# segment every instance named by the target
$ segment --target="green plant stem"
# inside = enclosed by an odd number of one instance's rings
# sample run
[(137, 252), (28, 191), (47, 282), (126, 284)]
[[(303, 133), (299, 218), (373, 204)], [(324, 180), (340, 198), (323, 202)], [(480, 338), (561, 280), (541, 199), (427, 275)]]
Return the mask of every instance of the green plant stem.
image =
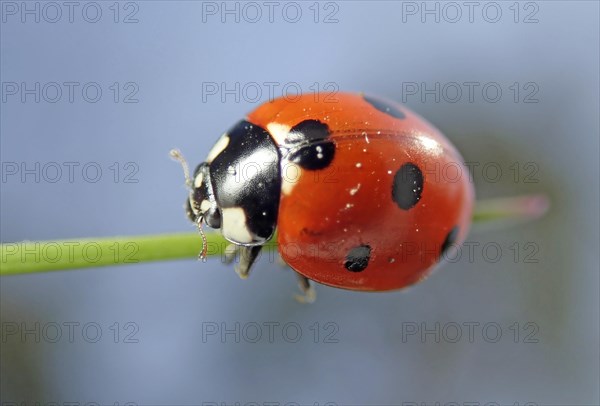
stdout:
[[(203, 242), (197, 233), (181, 233), (150, 235), (44, 241), (29, 241), (0, 244), (0, 275), (4, 276), (52, 271), (132, 264), (147, 262), (197, 258)], [(486, 200), (478, 202), (473, 214), (473, 222), (478, 223), (489, 223), (504, 220), (531, 220), (542, 216), (548, 209), (548, 199), (541, 195), (529, 195), (518, 197)], [(206, 236), (207, 240), (207, 253), (208, 257), (222, 255), (228, 243), (218, 232), (207, 232)], [(276, 239), (272, 239), (266, 246), (267, 249), (276, 249)]]

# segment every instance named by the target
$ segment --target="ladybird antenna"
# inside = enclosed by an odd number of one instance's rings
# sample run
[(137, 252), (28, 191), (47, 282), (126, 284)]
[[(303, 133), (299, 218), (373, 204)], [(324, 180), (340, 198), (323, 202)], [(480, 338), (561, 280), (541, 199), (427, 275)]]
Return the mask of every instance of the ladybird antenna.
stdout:
[(180, 150), (176, 149), (172, 149), (170, 152), (170, 156), (181, 164), (184, 174), (186, 186), (191, 189), (192, 187), (192, 182), (190, 176), (189, 167), (183, 155)]
[(201, 215), (197, 218), (196, 222), (198, 229), (200, 235), (202, 239), (202, 248), (199, 254), (198, 259), (204, 261), (206, 260), (207, 256), (207, 247), (208, 245), (206, 236), (204, 232), (203, 231), (202, 226), (203, 216)]

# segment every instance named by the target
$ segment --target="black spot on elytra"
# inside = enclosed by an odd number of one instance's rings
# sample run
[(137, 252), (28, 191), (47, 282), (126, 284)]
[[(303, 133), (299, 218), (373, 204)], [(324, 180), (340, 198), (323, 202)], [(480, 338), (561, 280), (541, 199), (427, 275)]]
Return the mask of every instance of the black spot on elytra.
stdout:
[(292, 151), (289, 156), (290, 161), (295, 163), (304, 169), (309, 170), (316, 170), (323, 169), (330, 165), (335, 155), (335, 144), (331, 141), (324, 141), (317, 143), (304, 146)]
[(289, 156), (289, 160), (294, 163), (307, 170), (318, 170), (326, 168), (333, 160), (335, 153), (335, 146), (334, 142), (327, 139), (330, 135), (329, 127), (320, 121), (311, 119), (303, 121), (291, 128), (285, 140), (285, 144), (291, 149)]
[(454, 226), (448, 233), (445, 238), (444, 242), (442, 243), (440, 255), (440, 259), (442, 258), (449, 248), (449, 247), (455, 243), (458, 235), (459, 230), (458, 226)]
[(360, 272), (367, 268), (370, 259), (371, 249), (370, 245), (362, 245), (351, 249), (346, 256), (345, 260), (344, 265), (346, 269), (352, 272)]
[(330, 135), (329, 127), (320, 121), (310, 119), (312, 120), (306, 120), (299, 123), (290, 129), (285, 141), (286, 144), (295, 145), (303, 143), (309, 143), (315, 141), (323, 140), (329, 137)]
[(423, 189), (424, 178), (420, 169), (414, 163), (406, 163), (395, 174), (392, 187), (392, 200), (402, 209), (407, 210), (415, 206), (420, 200)]
[(407, 116), (398, 108), (392, 104), (387, 101), (382, 99), (369, 97), (367, 96), (363, 96), (365, 101), (366, 101), (378, 110), (395, 118), (399, 119), (403, 119)]

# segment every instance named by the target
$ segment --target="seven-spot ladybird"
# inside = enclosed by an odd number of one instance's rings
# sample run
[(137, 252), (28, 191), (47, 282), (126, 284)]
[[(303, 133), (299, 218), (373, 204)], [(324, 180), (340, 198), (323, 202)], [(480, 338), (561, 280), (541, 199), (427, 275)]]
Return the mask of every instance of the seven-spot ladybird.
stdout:
[(464, 241), (470, 223), (474, 192), (459, 152), (435, 127), (405, 107), (393, 102), (361, 94), (343, 93), (333, 96), (316, 93), (277, 99), (264, 103), (222, 135), (188, 181), (191, 191), (186, 205), (189, 218), (198, 224), (220, 229), (223, 235), (241, 255), (235, 271), (245, 278), (261, 249), (277, 230), (278, 248), (284, 261), (299, 274), (301, 287), (308, 301), (315, 299), (310, 280), (340, 288), (365, 291), (384, 291), (402, 288), (424, 279), (450, 246)]

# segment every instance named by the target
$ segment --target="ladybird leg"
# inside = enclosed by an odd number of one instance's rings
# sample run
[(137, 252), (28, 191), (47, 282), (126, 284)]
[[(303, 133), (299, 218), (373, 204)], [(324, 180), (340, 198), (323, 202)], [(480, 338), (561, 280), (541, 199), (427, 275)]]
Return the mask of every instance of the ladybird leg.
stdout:
[(224, 263), (227, 264), (231, 264), (235, 259), (237, 254), (240, 250), (241, 246), (240, 246), (236, 244), (230, 243), (225, 247), (224, 254)]
[(316, 291), (310, 279), (299, 273), (296, 273), (298, 279), (298, 283), (299, 287), (303, 294), (299, 294), (293, 295), (298, 302), (307, 304), (314, 303), (316, 299)]
[(240, 253), (239, 263), (235, 267), (235, 271), (242, 279), (246, 279), (249, 275), (250, 269), (257, 258), (263, 246), (257, 245), (259, 246), (250, 246), (252, 247), (241, 246), (240, 245), (238, 249)]

